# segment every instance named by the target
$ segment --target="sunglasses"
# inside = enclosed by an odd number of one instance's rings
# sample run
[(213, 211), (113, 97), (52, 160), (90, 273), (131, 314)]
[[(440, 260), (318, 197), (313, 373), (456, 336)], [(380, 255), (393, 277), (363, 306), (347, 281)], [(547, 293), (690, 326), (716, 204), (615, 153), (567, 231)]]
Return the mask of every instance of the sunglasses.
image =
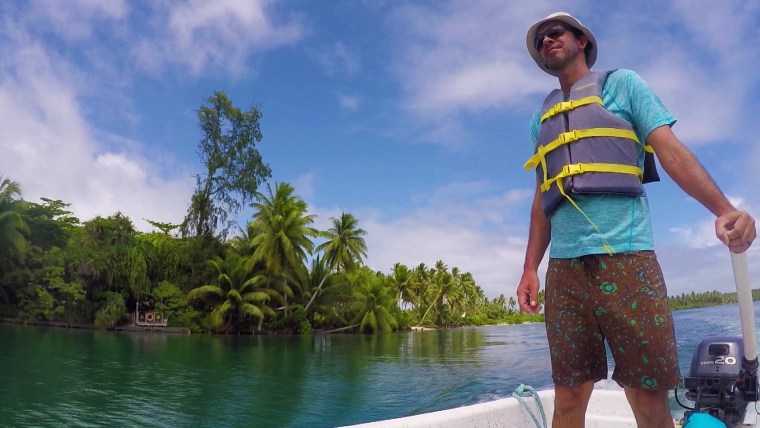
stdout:
[(552, 39), (556, 39), (562, 36), (566, 32), (571, 30), (563, 25), (554, 25), (537, 34), (534, 40), (534, 46), (536, 50), (540, 52), (545, 37), (548, 37)]

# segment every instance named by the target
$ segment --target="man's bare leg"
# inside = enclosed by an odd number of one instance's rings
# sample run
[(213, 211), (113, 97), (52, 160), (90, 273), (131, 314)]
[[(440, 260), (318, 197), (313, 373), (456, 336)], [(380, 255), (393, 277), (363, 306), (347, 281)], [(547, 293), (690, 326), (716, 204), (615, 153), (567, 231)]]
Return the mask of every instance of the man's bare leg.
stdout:
[(594, 381), (590, 381), (574, 386), (555, 386), (555, 405), (552, 426), (555, 428), (583, 428), (585, 425), (585, 415), (592, 390), (593, 392)]
[(636, 389), (625, 387), (625, 392), (634, 414), (638, 427), (665, 428), (673, 428), (674, 424), (672, 416), (670, 412), (668, 400), (668, 391), (653, 391)]

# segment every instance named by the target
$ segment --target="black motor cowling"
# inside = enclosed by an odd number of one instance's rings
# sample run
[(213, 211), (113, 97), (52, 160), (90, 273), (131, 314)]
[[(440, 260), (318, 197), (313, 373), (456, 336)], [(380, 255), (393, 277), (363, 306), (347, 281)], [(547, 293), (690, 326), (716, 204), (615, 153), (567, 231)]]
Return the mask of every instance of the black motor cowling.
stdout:
[[(684, 378), (684, 386), (687, 390), (686, 397), (695, 403), (694, 412), (703, 412), (708, 413), (723, 421), (728, 426), (732, 426), (743, 419), (747, 403), (751, 401), (757, 401), (757, 360), (748, 363), (744, 357), (743, 341), (741, 337), (725, 336), (714, 336), (703, 339), (698, 345), (693, 354), (689, 376)], [(686, 412), (687, 419), (691, 412)]]

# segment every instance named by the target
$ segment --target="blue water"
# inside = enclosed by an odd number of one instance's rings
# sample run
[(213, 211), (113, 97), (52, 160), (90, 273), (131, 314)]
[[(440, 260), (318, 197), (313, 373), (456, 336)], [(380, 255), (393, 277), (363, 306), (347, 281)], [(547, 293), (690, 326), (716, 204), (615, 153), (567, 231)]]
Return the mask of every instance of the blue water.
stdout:
[[(329, 427), (410, 415), (486, 401), (507, 396), (521, 383), (540, 389), (552, 386), (544, 325), (497, 326), (383, 335), (317, 335), (305, 337), (233, 337), (119, 333), (37, 328), (0, 324), (0, 426), (100, 426)], [(737, 304), (717, 307), (674, 312), (682, 374), (687, 375), (694, 347), (706, 335), (741, 335)]]

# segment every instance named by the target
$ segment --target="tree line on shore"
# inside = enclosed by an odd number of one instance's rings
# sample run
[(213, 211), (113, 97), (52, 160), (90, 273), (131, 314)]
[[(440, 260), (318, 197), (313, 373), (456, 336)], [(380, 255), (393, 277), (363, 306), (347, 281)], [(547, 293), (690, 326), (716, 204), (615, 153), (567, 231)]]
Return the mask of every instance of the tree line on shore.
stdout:
[[(145, 220), (156, 229), (150, 232), (137, 231), (131, 219), (119, 212), (81, 222), (62, 200), (42, 198), (39, 203), (23, 200), (20, 184), (0, 174), (0, 316), (29, 322), (56, 321), (72, 324), (93, 324), (107, 329), (130, 321), (135, 307), (168, 317), (169, 325), (220, 333), (299, 332), (342, 329), (360, 332), (386, 332), (413, 326), (444, 327), (542, 320), (540, 315), (519, 314), (513, 297), (488, 299), (471, 274), (438, 260), (433, 267), (422, 264), (411, 267), (398, 263), (388, 272), (373, 271), (363, 263), (368, 251), (358, 219), (347, 211), (332, 219), (328, 230), (317, 230), (306, 203), (289, 183), (268, 183), (271, 172), (255, 145), (262, 140), (259, 108), (244, 111), (232, 105), (224, 92), (216, 92), (196, 111), (202, 136), (197, 148), (204, 170), (196, 176), (196, 186), (182, 224)], [(253, 209), (252, 217), (243, 228), (234, 221), (245, 206)]]
[(288, 183), (276, 184), (253, 205), (258, 208), (245, 232), (225, 240), (210, 236), (181, 237), (171, 232), (181, 227), (152, 222), (158, 231), (138, 232), (129, 218), (119, 213), (82, 222), (72, 215), (65, 202), (43, 198), (40, 204), (19, 199), (19, 185), (6, 178), (0, 181), (0, 316), (29, 321), (60, 321), (73, 324), (91, 323), (107, 329), (130, 321), (135, 305), (168, 318), (169, 325), (222, 333), (299, 332), (345, 328), (365, 332), (386, 332), (413, 326), (444, 327), (512, 322), (539, 321), (541, 317), (517, 313), (515, 298), (488, 299), (470, 274), (439, 261), (433, 266), (395, 264), (388, 273), (373, 271), (363, 264), (367, 249), (357, 218), (347, 212), (331, 220), (333, 226), (322, 232), (311, 227), (314, 218), (307, 214), (307, 206)]
[[(0, 316), (28, 322), (51, 321), (111, 328), (131, 321), (133, 308), (139, 307), (167, 317), (170, 326), (183, 327), (199, 332), (234, 333), (307, 333), (313, 331), (388, 332), (418, 326), (443, 328), (460, 326), (543, 321), (543, 315), (519, 313), (514, 297), (487, 298), (471, 274), (438, 260), (433, 266), (396, 264), (387, 272), (374, 271), (364, 264), (368, 250), (358, 218), (346, 212), (331, 220), (328, 230), (317, 230), (306, 203), (289, 183), (267, 183), (272, 173), (255, 146), (262, 138), (259, 123), (261, 114), (256, 107), (246, 111), (235, 108), (223, 92), (215, 92), (197, 111), (202, 138), (197, 147), (204, 170), (197, 175), (196, 186), (182, 224), (146, 220), (156, 229), (150, 232), (137, 231), (131, 219), (119, 212), (81, 222), (64, 201), (42, 197), (39, 203), (23, 200), (20, 184), (0, 174)], [(670, 300), (673, 309), (730, 303), (730, 294), (711, 292), (678, 296)], [(234, 221), (245, 206), (253, 209), (252, 217), (242, 229)], [(266, 182), (265, 193), (259, 188)]]

